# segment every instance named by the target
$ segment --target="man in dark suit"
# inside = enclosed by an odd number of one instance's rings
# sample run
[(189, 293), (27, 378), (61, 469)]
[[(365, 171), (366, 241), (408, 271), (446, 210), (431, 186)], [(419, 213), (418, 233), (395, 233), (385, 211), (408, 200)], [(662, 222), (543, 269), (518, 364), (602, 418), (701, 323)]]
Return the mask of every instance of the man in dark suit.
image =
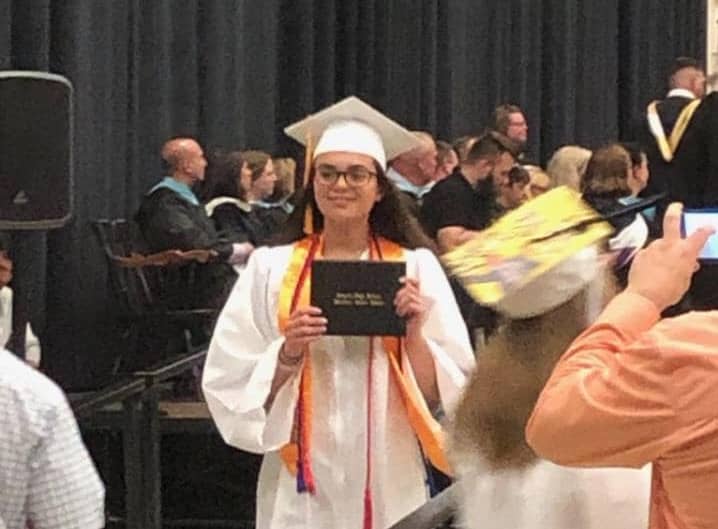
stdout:
[(646, 197), (661, 193), (667, 193), (667, 198), (659, 209), (661, 215), (669, 201), (683, 201), (688, 208), (695, 205), (690, 203), (699, 200), (686, 180), (693, 176), (686, 174), (683, 161), (687, 156), (683, 151), (690, 150), (694, 134), (690, 126), (705, 91), (705, 75), (701, 65), (695, 59), (682, 57), (675, 60), (670, 71), (669, 80), (670, 90), (664, 100), (650, 102), (637, 130), (636, 138), (646, 153), (651, 173), (651, 177), (642, 195)]

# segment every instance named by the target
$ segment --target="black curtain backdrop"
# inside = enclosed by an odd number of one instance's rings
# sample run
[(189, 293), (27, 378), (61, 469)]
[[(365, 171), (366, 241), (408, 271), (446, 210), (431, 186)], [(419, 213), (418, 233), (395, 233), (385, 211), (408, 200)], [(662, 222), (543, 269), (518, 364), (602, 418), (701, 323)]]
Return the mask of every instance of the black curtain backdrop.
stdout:
[(530, 127), (530, 152), (542, 161), (560, 144), (579, 143), (592, 147), (620, 136), (649, 100), (665, 93), (665, 70), (675, 55), (705, 56), (705, 0), (45, 0), (0, 0), (0, 69), (47, 70), (67, 76), (75, 87), (75, 169), (76, 207), (73, 221), (63, 229), (24, 238), (16, 252), (18, 289), (28, 291), (33, 304), (33, 321), (43, 340), (46, 370), (66, 388), (95, 387), (106, 382), (111, 362), (120, 346), (114, 325), (113, 300), (106, 285), (105, 263), (90, 228), (91, 219), (133, 215), (143, 192), (161, 176), (157, 152), (164, 139), (179, 134), (195, 135), (205, 147), (260, 148), (276, 154), (302, 155), (299, 149), (281, 134), (283, 126), (346, 95), (357, 94), (411, 128), (426, 129), (444, 140), (480, 130), (497, 102), (513, 102), (524, 108)]

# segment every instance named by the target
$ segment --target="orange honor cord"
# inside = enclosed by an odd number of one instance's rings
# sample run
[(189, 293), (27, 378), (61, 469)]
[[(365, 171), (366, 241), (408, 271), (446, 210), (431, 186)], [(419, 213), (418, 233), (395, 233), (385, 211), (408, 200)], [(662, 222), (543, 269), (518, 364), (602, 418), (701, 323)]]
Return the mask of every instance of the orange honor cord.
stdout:
[[(429, 410), (415, 380), (405, 372), (401, 364), (402, 342), (399, 338), (386, 336), (380, 338), (389, 361), (391, 378), (398, 388), (405, 405), (408, 419), (425, 455), (436, 468), (451, 476), (451, 471), (443, 449), (444, 443), (443, 431)], [(306, 350), (301, 376), (299, 396), (291, 442), (282, 448), (280, 454), (288, 470), (297, 477), (297, 491), (315, 493), (316, 486), (311, 463), (312, 389), (312, 374), (311, 357)], [(288, 268), (283, 279), (279, 302), (279, 329), (284, 330), (290, 314), (298, 307), (309, 305), (311, 286), (310, 274), (312, 262), (321, 249), (321, 236), (313, 235), (300, 240), (295, 244)], [(373, 529), (373, 504), (371, 490), (372, 468), (372, 427), (373, 391), (374, 337), (369, 338), (369, 364), (367, 369), (366, 468), (364, 499), (364, 518), (363, 529)], [(403, 249), (392, 241), (372, 236), (369, 247), (370, 259), (397, 261), (403, 260)]]

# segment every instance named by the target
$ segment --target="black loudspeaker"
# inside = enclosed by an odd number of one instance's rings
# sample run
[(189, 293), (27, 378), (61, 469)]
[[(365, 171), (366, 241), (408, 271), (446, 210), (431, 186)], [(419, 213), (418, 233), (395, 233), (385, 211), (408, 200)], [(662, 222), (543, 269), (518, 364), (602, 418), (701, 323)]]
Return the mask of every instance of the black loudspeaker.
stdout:
[(72, 150), (73, 137), (72, 86), (68, 79), (61, 76), (42, 72), (20, 71), (0, 71), (0, 230), (46, 230), (64, 225), (71, 216), (73, 207)]

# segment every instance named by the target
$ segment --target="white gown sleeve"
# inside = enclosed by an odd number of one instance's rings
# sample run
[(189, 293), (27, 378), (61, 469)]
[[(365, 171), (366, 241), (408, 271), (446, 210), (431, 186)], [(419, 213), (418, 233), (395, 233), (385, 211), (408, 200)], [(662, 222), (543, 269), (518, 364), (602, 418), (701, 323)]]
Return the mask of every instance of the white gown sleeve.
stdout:
[(240, 449), (257, 453), (264, 453), (278, 449), (290, 440), (298, 389), (298, 375), (294, 375), (280, 388), (269, 411), (265, 411), (264, 405), (270, 391), (283, 338), (279, 332), (277, 324), (277, 302), (270, 293), (270, 268), (278, 265), (277, 252), (263, 247), (252, 254), (243, 273), (238, 280), (218, 319), (210, 345), (203, 374), (202, 388), (211, 414), (225, 442)]
[(429, 250), (419, 249), (415, 251), (415, 271), (408, 270), (408, 274), (414, 274), (419, 281), (421, 293), (430, 299), (430, 310), (423, 328), (425, 338), (432, 352), (436, 370), (437, 382), (443, 410), (448, 413), (454, 409), (468, 376), (475, 366), (475, 358), (470, 344), (468, 332), (443, 269), (434, 255)]
[(28, 323), (26, 330), (25, 359), (32, 365), (39, 368), (41, 361), (41, 346), (38, 338), (33, 331), (30, 324)]

